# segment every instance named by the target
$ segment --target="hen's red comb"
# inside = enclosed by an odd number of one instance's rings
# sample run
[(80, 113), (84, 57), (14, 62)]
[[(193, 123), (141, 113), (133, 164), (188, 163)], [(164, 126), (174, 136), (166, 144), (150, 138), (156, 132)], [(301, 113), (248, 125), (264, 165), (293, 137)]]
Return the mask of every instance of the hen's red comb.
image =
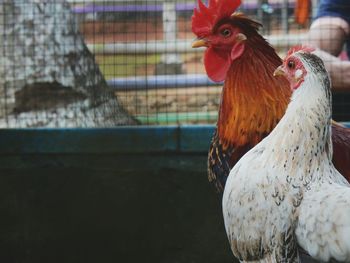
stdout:
[(289, 49), (288, 54), (287, 52), (287, 57), (295, 53), (295, 52), (302, 51), (306, 53), (310, 53), (316, 50), (315, 49), (315, 48), (311, 46), (303, 45), (296, 45)]
[(231, 16), (236, 10), (241, 3), (241, 0), (209, 0), (209, 3), (207, 7), (201, 0), (198, 0), (198, 7), (194, 9), (194, 13), (192, 17), (192, 29), (193, 33), (197, 35), (198, 37), (202, 37), (209, 34), (216, 23), (221, 19)]

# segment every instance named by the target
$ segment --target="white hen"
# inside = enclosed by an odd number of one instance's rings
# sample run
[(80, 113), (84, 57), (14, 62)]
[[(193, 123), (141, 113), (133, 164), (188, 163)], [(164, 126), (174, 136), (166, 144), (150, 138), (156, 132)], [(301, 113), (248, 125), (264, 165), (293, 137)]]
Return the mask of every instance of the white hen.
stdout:
[(289, 52), (283, 63), (274, 73), (284, 75), (289, 81), (294, 94), (284, 116), (269, 136), (243, 156), (231, 171), (226, 184), (223, 197), (223, 212), (226, 231), (233, 253), (242, 262), (300, 262), (299, 246), (317, 260), (328, 261), (334, 259), (338, 261), (350, 261), (350, 186), (332, 164), (331, 121), (331, 101), (330, 80), (322, 62), (318, 57), (310, 53), (310, 48), (296, 47)]

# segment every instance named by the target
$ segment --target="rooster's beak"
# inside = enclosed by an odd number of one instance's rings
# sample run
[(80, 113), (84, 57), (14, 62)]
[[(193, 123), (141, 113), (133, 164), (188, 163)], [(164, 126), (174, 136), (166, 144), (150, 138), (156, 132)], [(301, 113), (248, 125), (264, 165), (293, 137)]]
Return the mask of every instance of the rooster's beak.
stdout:
[(282, 65), (280, 66), (274, 71), (273, 76), (284, 76), (286, 73), (284, 70)]
[(245, 36), (243, 33), (238, 33), (236, 36), (236, 42), (241, 42), (247, 40), (246, 34)]
[(200, 39), (196, 39), (192, 44), (192, 48), (205, 47), (209, 46), (208, 45), (207, 41), (205, 39), (199, 38)]

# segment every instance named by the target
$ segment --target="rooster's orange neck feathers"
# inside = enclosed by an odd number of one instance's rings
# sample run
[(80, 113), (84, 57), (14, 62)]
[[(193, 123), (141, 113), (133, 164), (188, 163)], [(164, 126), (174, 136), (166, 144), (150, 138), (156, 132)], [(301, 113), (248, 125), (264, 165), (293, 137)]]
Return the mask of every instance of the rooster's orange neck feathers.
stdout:
[(221, 101), (221, 106), (217, 125), (219, 137), (224, 147), (235, 146), (243, 146), (248, 144), (255, 145), (273, 129), (283, 115), (289, 102), (291, 93), (288, 82), (281, 79), (273, 77), (273, 72), (282, 62), (273, 49), (260, 35), (256, 34), (256, 36), (252, 36), (247, 40), (245, 53), (241, 57), (233, 62), (228, 72), (223, 89)]

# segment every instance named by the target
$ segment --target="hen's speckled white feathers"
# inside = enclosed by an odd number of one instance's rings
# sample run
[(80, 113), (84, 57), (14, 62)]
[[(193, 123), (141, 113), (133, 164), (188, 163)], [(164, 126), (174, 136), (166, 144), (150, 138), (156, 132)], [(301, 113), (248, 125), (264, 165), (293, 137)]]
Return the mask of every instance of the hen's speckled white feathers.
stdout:
[(338, 261), (350, 261), (350, 188), (345, 180), (334, 167), (331, 161), (332, 155), (331, 131), (330, 127), (331, 115), (331, 97), (329, 77), (321, 60), (317, 57), (311, 54), (300, 51), (292, 55), (300, 59), (307, 72), (304, 82), (293, 94), (285, 115), (272, 132), (264, 140), (242, 157), (231, 171), (226, 184), (223, 197), (223, 212), (226, 231), (234, 254), (240, 261), (273, 262), (299, 262), (298, 245), (308, 252), (311, 256), (318, 260), (327, 261), (332, 258)]
[(300, 213), (296, 230), (296, 234), (299, 245), (313, 257), (324, 262), (328, 261), (332, 258), (342, 262), (350, 262), (350, 188), (334, 184), (330, 185), (324, 184), (318, 188), (314, 187), (309, 191), (305, 192), (303, 200), (300, 207)]

